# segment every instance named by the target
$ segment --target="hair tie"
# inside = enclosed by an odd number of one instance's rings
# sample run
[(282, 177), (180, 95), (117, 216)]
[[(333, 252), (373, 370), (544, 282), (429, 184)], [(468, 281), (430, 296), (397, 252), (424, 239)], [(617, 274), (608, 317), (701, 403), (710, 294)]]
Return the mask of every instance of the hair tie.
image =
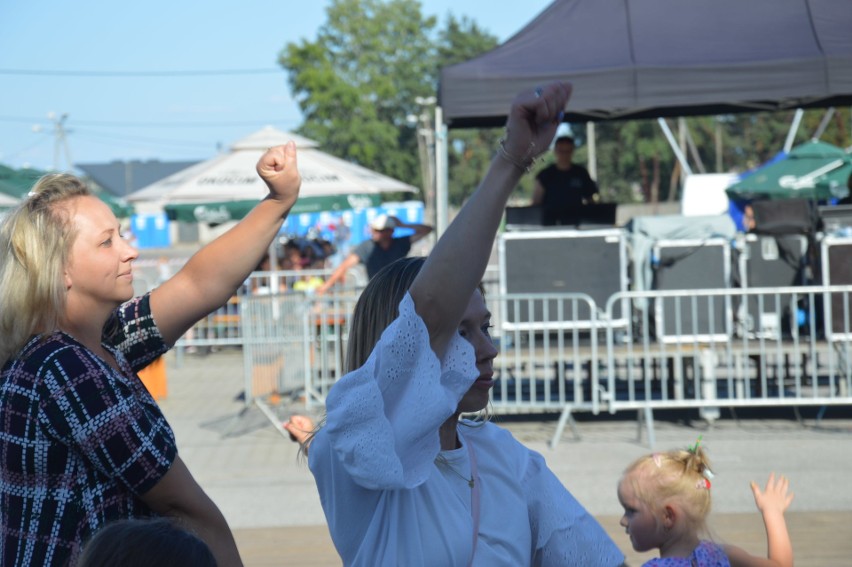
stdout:
[(652, 455), (652, 459), (658, 469), (662, 467), (662, 462), (661, 455), (658, 453), (653, 453)]
[(700, 444), (703, 436), (699, 434), (699, 436), (695, 443), (687, 448), (688, 452), (694, 454), (696, 454)]

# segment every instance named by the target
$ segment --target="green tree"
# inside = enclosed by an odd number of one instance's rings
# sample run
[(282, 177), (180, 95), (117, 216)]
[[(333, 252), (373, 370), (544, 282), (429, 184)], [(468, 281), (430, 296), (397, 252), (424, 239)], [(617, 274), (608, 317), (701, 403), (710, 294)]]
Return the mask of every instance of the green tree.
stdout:
[(418, 112), (414, 98), (432, 95), (434, 91), (432, 73), (434, 67), (435, 47), (430, 35), (435, 26), (435, 18), (424, 17), (417, 0), (334, 0), (327, 10), (327, 22), (320, 28), (316, 40), (287, 44), (281, 53), (278, 61), (287, 72), (291, 90), (306, 119), (297, 132), (322, 143), (323, 150), (413, 184), (419, 184), (416, 132), (405, 123), (406, 116)]
[[(596, 145), (597, 149), (598, 180), (604, 200), (622, 203), (639, 200), (650, 202), (679, 199), (678, 180), (682, 171), (656, 120), (602, 122), (597, 125)], [(759, 166), (771, 159), (782, 150), (792, 123), (795, 111), (744, 113), (715, 116), (688, 117), (684, 121), (693, 143), (694, 153), (688, 146), (685, 152), (694, 171), (700, 173), (700, 164), (706, 172), (745, 171)], [(850, 108), (842, 108), (829, 115), (819, 139), (845, 148), (852, 142), (850, 135)], [(818, 133), (828, 109), (812, 109), (804, 112), (803, 119), (794, 139), (794, 145), (804, 143)], [(579, 146), (575, 159), (582, 163), (586, 156), (586, 146)], [(669, 124), (677, 138), (679, 134), (677, 121), (670, 119)]]
[[(278, 60), (287, 71), (292, 93), (299, 104), (305, 119), (298, 132), (321, 143), (324, 150), (420, 187), (426, 184), (421, 171), (421, 160), (426, 158), (426, 146), (418, 147), (418, 130), (434, 127), (432, 116), (434, 106), (423, 107), (418, 102), (433, 96), (437, 91), (439, 72), (442, 67), (469, 59), (496, 46), (498, 40), (471, 20), (449, 15), (439, 31), (435, 19), (423, 16), (419, 2), (414, 0), (334, 0), (327, 10), (327, 22), (320, 28), (316, 40), (287, 44)], [(460, 130), (449, 134), (450, 204), (459, 205), (478, 183), (490, 160), (500, 134), (494, 130)], [(433, 141), (421, 139), (422, 145)]]
[[(598, 123), (596, 129), (596, 142), (598, 181), (602, 199), (608, 202), (626, 203), (640, 201), (655, 202), (664, 198), (662, 182), (670, 177), (673, 166), (674, 157), (656, 121), (650, 120), (637, 120), (633, 121), (615, 121)], [(577, 157), (579, 162), (586, 156), (586, 147), (578, 148)]]
[[(459, 207), (478, 185), (489, 165), (502, 132), (500, 129), (462, 129), (448, 131), (448, 199), (450, 206)], [(465, 61), (484, 53), (497, 46), (498, 39), (467, 18), (458, 19), (450, 14), (439, 33), (437, 48), (436, 67), (434, 71), (435, 85), (437, 91), (437, 80), (441, 68)]]

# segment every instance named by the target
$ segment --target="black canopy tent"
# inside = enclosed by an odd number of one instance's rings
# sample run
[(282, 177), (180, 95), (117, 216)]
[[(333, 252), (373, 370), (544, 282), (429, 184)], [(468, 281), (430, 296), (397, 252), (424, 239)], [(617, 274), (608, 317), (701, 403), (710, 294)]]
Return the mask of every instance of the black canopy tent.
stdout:
[(852, 102), (852, 5), (848, 0), (556, 0), (528, 25), (498, 47), (474, 59), (441, 69), (439, 101), (445, 124), (451, 128), (502, 126), (511, 99), (524, 88), (557, 80), (570, 80), (575, 87), (565, 120), (569, 122), (648, 118), (847, 105)]
[(564, 121), (577, 122), (733, 113), (852, 105), (852, 2), (843, 0), (556, 0), (523, 29), (498, 47), (474, 59), (441, 69), (438, 93), (436, 151), (437, 229), (442, 233), (448, 224), (447, 199), (446, 128), (503, 126), (511, 99), (521, 90), (557, 80), (569, 80), (575, 88)]

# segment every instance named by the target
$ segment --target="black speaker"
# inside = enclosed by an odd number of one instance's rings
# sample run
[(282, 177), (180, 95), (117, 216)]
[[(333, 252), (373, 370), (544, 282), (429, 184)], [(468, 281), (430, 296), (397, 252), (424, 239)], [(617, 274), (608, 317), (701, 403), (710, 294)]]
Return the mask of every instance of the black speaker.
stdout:
[[(653, 275), (652, 290), (709, 290), (730, 288), (730, 247), (727, 240), (720, 238), (710, 238), (701, 240), (662, 240), (655, 243), (651, 259)], [(730, 332), (730, 302), (723, 296), (697, 295), (687, 295), (679, 297), (659, 297), (654, 299), (654, 333), (657, 339), (664, 342), (716, 341), (727, 339)]]
[[(805, 285), (805, 267), (808, 249), (808, 239), (803, 235), (794, 234), (771, 236), (749, 234), (738, 240), (735, 252), (740, 287), (748, 289), (789, 287)], [(790, 336), (797, 319), (798, 305), (794, 304), (792, 294), (772, 293), (768, 291), (763, 296), (745, 295), (736, 307), (740, 332), (746, 336), (779, 339), (782, 335)]]
[[(604, 311), (611, 295), (627, 290), (626, 241), (624, 232), (619, 229), (577, 231), (568, 229), (502, 233), (498, 243), (501, 294), (554, 294), (581, 293), (590, 296), (599, 311)], [(587, 302), (563, 302), (543, 300), (507, 302), (504, 312), (506, 328), (588, 328), (592, 315)], [(614, 309), (611, 324), (627, 326), (626, 316), (620, 306)]]
[(550, 210), (543, 211), (542, 221), (545, 226), (562, 226), (580, 229), (599, 228), (607, 228), (615, 226), (617, 217), (617, 203), (593, 203), (576, 206), (570, 206), (558, 211)]
[[(825, 236), (821, 242), (822, 275), (824, 285), (836, 286), (841, 285), (852, 285), (852, 237), (843, 237)], [(833, 340), (852, 338), (852, 294), (848, 293), (837, 292), (828, 294), (823, 300), (826, 335)]]
[(755, 201), (751, 203), (754, 215), (755, 227), (753, 232), (766, 235), (793, 234), (809, 234), (815, 232), (819, 221), (815, 205), (810, 201), (803, 199), (784, 199), (782, 200), (767, 200)]
[(852, 205), (836, 205), (834, 206), (824, 206), (818, 207), (820, 220), (821, 230), (827, 233), (839, 231), (852, 227)]
[(525, 207), (507, 207), (505, 211), (506, 213), (506, 226), (507, 230), (527, 229), (534, 228), (540, 230), (542, 225), (543, 217), (543, 211), (541, 206), (527, 206)]

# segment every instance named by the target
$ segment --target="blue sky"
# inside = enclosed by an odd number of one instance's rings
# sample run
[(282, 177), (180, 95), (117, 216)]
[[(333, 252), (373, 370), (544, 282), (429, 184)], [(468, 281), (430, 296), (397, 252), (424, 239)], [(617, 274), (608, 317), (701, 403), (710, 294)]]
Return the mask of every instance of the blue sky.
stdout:
[[(134, 159), (186, 160), (204, 159), (267, 124), (287, 131), (301, 124), (300, 110), (291, 98), (285, 73), (202, 76), (81, 76), (8, 73), (12, 70), (42, 71), (139, 72), (239, 69), (275, 69), (278, 52), (289, 42), (313, 38), (323, 23), (329, 0), (151, 1), (118, 3), (91, 0), (1, 0), (0, 5), (0, 163), (16, 167), (67, 168), (65, 147), (61, 147), (56, 160), (54, 120), (66, 113), (67, 147), (73, 163), (95, 163)], [(518, 31), (552, 2), (547, 0), (422, 0), (423, 12), (443, 19), (449, 13), (470, 18), (503, 41)]]

